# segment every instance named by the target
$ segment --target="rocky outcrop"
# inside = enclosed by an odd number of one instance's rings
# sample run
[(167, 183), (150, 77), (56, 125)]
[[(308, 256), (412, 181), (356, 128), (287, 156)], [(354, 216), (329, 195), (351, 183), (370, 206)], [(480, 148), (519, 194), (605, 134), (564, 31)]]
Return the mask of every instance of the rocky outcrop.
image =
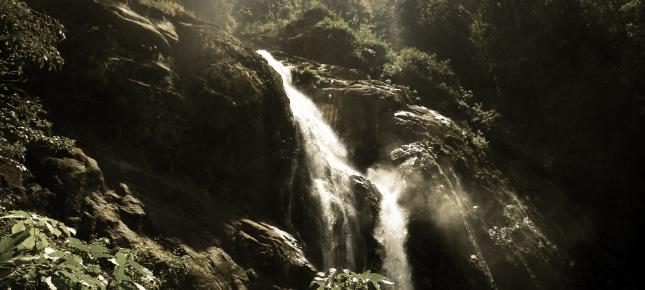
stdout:
[(302, 288), (302, 285), (306, 285), (314, 278), (315, 269), (307, 259), (298, 241), (288, 233), (267, 223), (257, 222), (247, 219), (241, 219), (231, 224), (228, 248), (242, 264), (252, 269), (249, 274), (253, 279), (257, 279), (257, 289), (268, 289), (275, 283), (294, 289)]
[[(60, 49), (66, 63), (60, 71), (46, 73), (32, 79), (34, 92), (40, 96), (58, 132), (76, 139), (78, 147), (61, 153), (33, 147), (28, 153), (27, 168), (14, 168), (10, 163), (2, 164), (2, 186), (9, 188), (25, 208), (34, 208), (78, 228), (81, 236), (107, 236), (120, 245), (142, 250), (148, 254), (152, 269), (167, 276), (165, 289), (304, 289), (313, 275), (314, 268), (301, 252), (305, 246), (290, 222), (289, 207), (305, 193), (306, 184), (297, 182), (297, 162), (300, 150), (295, 127), (280, 80), (263, 59), (218, 28), (179, 11), (170, 12), (159, 4), (148, 1), (71, 0), (51, 1), (29, 0), (29, 5), (59, 20), (66, 28), (66, 38)], [(178, 271), (185, 264), (186, 272)]]

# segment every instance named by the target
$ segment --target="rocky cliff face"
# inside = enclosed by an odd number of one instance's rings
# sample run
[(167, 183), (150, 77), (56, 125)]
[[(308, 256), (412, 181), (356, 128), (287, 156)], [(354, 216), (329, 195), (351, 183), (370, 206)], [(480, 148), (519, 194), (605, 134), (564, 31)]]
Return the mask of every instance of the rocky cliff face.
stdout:
[(31, 6), (56, 18), (66, 27), (66, 39), (60, 48), (66, 63), (61, 71), (42, 75), (33, 81), (58, 131), (77, 140), (77, 147), (68, 152), (53, 152), (35, 147), (28, 152), (28, 171), (21, 171), (7, 165), (2, 174), (25, 207), (34, 207), (78, 227), (82, 236), (108, 236), (122, 246), (147, 249), (159, 271), (174, 272), (170, 253), (176, 253), (187, 266), (187, 275), (172, 274), (164, 288), (187, 289), (235, 289), (304, 288), (313, 276), (313, 267), (304, 255), (302, 243), (284, 230), (293, 231), (287, 209), (291, 201), (304, 192), (296, 187), (297, 161), (300, 148), (286, 98), (278, 77), (261, 58), (220, 29), (183, 13), (144, 1), (35, 1), (28, 1)]

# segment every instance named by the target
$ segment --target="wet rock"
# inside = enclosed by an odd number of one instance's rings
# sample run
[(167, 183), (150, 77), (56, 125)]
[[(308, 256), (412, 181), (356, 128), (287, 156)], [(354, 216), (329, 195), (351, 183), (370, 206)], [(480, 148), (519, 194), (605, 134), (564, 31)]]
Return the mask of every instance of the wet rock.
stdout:
[(315, 273), (315, 269), (305, 256), (300, 243), (292, 236), (286, 232), (272, 225), (247, 219), (242, 219), (233, 224), (231, 240), (231, 251), (240, 263), (252, 269), (256, 276), (256, 287), (268, 289), (274, 286), (295, 289), (305, 289), (313, 278)]

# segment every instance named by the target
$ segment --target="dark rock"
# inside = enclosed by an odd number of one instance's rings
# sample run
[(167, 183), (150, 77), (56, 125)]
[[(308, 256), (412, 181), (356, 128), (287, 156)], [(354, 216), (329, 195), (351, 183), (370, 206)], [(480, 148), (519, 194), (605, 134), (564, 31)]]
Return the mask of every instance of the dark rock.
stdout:
[(251, 253), (260, 251), (276, 253), (267, 257), (283, 277), (267, 276), (266, 268), (247, 259), (242, 260), (247, 269), (240, 268), (236, 260), (246, 257), (243, 253), (227, 252), (223, 249), (229, 239), (227, 224), (248, 215), (279, 224), (288, 223), (290, 215), (287, 210), (297, 191), (292, 183), (299, 148), (296, 130), (281, 83), (277, 75), (260, 56), (220, 29), (183, 13), (171, 14), (139, 1), (75, 0), (49, 1), (29, 0), (29, 5), (56, 18), (65, 25), (67, 40), (60, 45), (66, 63), (62, 70), (34, 77), (34, 91), (40, 96), (58, 131), (77, 140), (77, 144), (100, 162), (102, 171), (95, 161), (76, 148), (68, 152), (31, 151), (28, 166), (37, 181), (53, 193), (53, 204), (47, 208), (63, 220), (73, 219), (81, 237), (96, 235), (109, 237), (120, 246), (148, 249), (163, 270), (171, 267), (173, 258), (169, 249), (181, 249), (189, 269), (187, 277), (164, 286), (176, 289), (252, 289), (254, 284), (263, 280), (272, 285), (305, 285), (312, 272), (309, 264), (299, 263), (289, 248), (293, 241), (278, 237), (269, 225), (262, 225), (257, 233), (246, 227), (250, 238), (238, 246)]
[(143, 223), (146, 217), (146, 213), (143, 204), (137, 199), (131, 195), (127, 195), (122, 197), (120, 201), (119, 211), (120, 215), (122, 221), (131, 228), (138, 230), (141, 230), (143, 226)]
[(231, 233), (231, 251), (243, 265), (253, 269), (257, 279), (255, 283), (257, 288), (267, 289), (274, 286), (296, 289), (305, 289), (313, 278), (316, 270), (306, 258), (298, 241), (289, 234), (269, 224), (255, 222), (244, 218), (234, 223)]
[(35, 177), (37, 182), (51, 191), (56, 194), (56, 198), (53, 202), (51, 210), (68, 217), (76, 217), (80, 215), (84, 197), (95, 192), (102, 192), (106, 190), (106, 185), (102, 173), (95, 160), (86, 156), (82, 150), (78, 148), (74, 148), (58, 152), (53, 152), (43, 147), (37, 147), (32, 149), (28, 152), (27, 159), (27, 163), (28, 167)]

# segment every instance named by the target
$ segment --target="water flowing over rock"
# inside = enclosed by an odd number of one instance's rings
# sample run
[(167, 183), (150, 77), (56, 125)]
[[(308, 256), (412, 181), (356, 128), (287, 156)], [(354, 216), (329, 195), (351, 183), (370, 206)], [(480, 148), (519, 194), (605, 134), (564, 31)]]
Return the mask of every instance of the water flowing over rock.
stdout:
[(413, 289), (413, 285), (411, 279), (411, 271), (407, 255), (405, 246), (408, 236), (408, 230), (407, 230), (409, 219), (407, 211), (400, 206), (399, 201), (401, 195), (406, 189), (405, 187), (406, 183), (402, 178), (402, 174), (396, 170), (390, 169), (378, 169), (368, 169), (368, 178), (375, 183), (382, 196), (380, 207), (380, 213), (378, 223), (374, 233), (376, 239), (384, 249), (383, 266), (384, 273), (395, 281), (398, 289)]
[(359, 174), (347, 164), (347, 153), (344, 146), (333, 131), (325, 122), (322, 114), (313, 102), (295, 88), (292, 84), (290, 69), (278, 61), (267, 51), (258, 51), (282, 77), (285, 90), (290, 100), (291, 109), (298, 123), (305, 142), (308, 168), (316, 197), (322, 210), (322, 227), (320, 231), (322, 240), (324, 265), (326, 268), (337, 267), (355, 268), (355, 250), (358, 231), (357, 212), (355, 206), (355, 201), (350, 178)]
[[(325, 108), (325, 115), (348, 146), (349, 158), (361, 170), (372, 168), (372, 176), (378, 177), (380, 169), (399, 178), (399, 201), (409, 222), (407, 233), (410, 237), (403, 248), (409, 256), (413, 282), (416, 288), (511, 289), (559, 289), (564, 287), (571, 263), (564, 252), (550, 239), (540, 223), (542, 217), (530, 205), (530, 200), (521, 200), (507, 182), (495, 161), (484, 138), (437, 112), (418, 105), (416, 93), (406, 88), (375, 80), (359, 79), (347, 69), (321, 64), (293, 57), (278, 55), (294, 67), (294, 79), (299, 88), (308, 93), (319, 106)], [(559, 230), (551, 225), (548, 233), (557, 234)]]
[[(305, 140), (309, 166), (314, 190), (322, 209), (323, 217), (322, 229), (324, 266), (328, 268), (340, 266), (353, 269), (357, 266), (354, 260), (355, 237), (358, 232), (357, 212), (354, 194), (350, 179), (353, 176), (362, 176), (347, 164), (347, 152), (344, 145), (325, 121), (325, 117), (312, 101), (294, 87), (290, 69), (277, 60), (268, 51), (258, 51), (282, 77), (287, 94), (290, 98), (292, 111), (298, 122)], [(372, 170), (368, 174), (368, 180), (374, 182), (382, 197), (375, 237), (384, 249), (383, 266), (384, 272), (396, 281), (399, 289), (412, 289), (410, 270), (404, 246), (407, 235), (407, 215), (398, 204), (402, 180), (392, 177), (395, 173)], [(340, 225), (341, 231), (334, 229)]]

